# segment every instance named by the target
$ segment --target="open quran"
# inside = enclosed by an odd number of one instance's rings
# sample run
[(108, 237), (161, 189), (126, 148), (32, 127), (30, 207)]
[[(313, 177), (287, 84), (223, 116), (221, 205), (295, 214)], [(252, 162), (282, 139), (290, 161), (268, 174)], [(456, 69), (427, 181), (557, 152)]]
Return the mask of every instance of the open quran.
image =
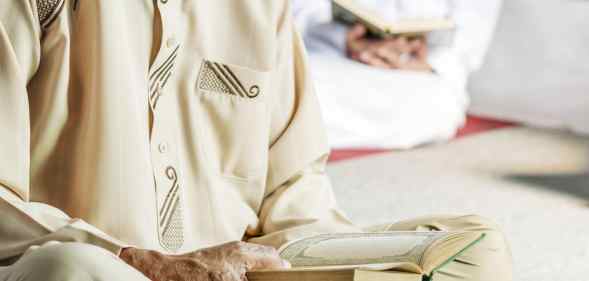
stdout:
[(281, 257), (293, 264), (291, 269), (275, 271), (258, 271), (246, 273), (249, 281), (413, 281), (432, 280), (438, 270), (455, 260), (462, 253), (484, 238), (484, 234), (477, 232), (384, 232), (380, 233), (358, 233), (324, 234), (293, 241), (278, 249)]
[(348, 24), (352, 24), (361, 23), (369, 30), (371, 34), (381, 37), (393, 36), (398, 34), (409, 35), (418, 35), (437, 30), (445, 30), (452, 29), (456, 26), (453, 21), (445, 18), (419, 19), (405, 19), (394, 21), (388, 21), (381, 17), (379, 13), (368, 8), (358, 3), (354, 0), (332, 0), (332, 8), (333, 18), (341, 22)]

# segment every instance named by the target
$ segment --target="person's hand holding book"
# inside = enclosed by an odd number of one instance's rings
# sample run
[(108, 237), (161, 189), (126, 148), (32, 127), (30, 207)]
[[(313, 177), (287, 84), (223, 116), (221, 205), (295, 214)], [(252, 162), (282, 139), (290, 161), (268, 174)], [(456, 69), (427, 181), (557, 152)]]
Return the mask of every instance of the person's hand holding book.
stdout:
[(242, 242), (232, 242), (223, 245), (212, 247), (181, 255), (167, 255), (154, 251), (132, 248), (125, 248), (120, 255), (121, 259), (138, 270), (153, 281), (184, 280), (217, 281), (238, 281), (245, 280), (247, 271), (272, 269), (277, 270), (289, 268), (290, 264), (282, 259), (274, 248)]
[(408, 37), (403, 35), (399, 35), (394, 37), (378, 38), (369, 37), (367, 30), (362, 24), (357, 24), (351, 27), (346, 36), (346, 43), (347, 55), (352, 59), (368, 65), (389, 69), (394, 69), (431, 72), (431, 67), (427, 61), (427, 45), (424, 36), (414, 37)]

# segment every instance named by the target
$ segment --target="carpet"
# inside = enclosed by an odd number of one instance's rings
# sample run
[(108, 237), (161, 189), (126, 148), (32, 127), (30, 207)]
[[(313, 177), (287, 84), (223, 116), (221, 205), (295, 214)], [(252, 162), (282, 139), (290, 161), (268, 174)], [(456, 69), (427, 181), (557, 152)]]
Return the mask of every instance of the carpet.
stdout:
[[(465, 124), (456, 134), (456, 138), (459, 138), (501, 128), (513, 126), (515, 124), (507, 122), (485, 118), (478, 117), (473, 115), (468, 115)], [(352, 159), (385, 152), (390, 151), (386, 149), (365, 148), (361, 149), (338, 149), (332, 151), (329, 160), (331, 162), (335, 162)]]
[(430, 214), (479, 214), (493, 219), (502, 226), (511, 244), (515, 266), (515, 281), (589, 281), (589, 139), (565, 132), (517, 127), (500, 129), (457, 140), (447, 144), (435, 145), (408, 151), (379, 154), (355, 160), (333, 163), (328, 168), (340, 204), (353, 221), (361, 225), (377, 224)]

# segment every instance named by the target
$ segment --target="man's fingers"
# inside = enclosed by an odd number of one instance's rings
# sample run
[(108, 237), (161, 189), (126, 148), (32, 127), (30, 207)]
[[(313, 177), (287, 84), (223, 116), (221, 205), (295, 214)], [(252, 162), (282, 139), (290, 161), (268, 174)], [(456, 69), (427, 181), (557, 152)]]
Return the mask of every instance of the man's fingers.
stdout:
[(366, 30), (364, 26), (358, 24), (353, 27), (347, 32), (346, 37), (346, 48), (349, 56), (357, 60), (358, 53), (365, 49), (367, 44), (366, 40), (364, 37)]
[(359, 56), (359, 60), (364, 63), (370, 65), (385, 68), (391, 68), (392, 66), (383, 59), (379, 57), (376, 53), (369, 51), (365, 51), (367, 52), (362, 52)]
[(393, 68), (398, 69), (402, 69), (414, 56), (412, 47), (410, 43), (406, 37), (401, 36), (389, 39), (388, 39), (375, 51), (377, 55)]
[(387, 47), (393, 49), (399, 53), (402, 53), (411, 52), (411, 47), (409, 43), (409, 42), (405, 36), (400, 36), (395, 38), (387, 41)]
[(427, 59), (428, 50), (427, 45), (423, 45), (417, 50), (416, 55), (416, 56), (418, 59), (425, 60)]
[(290, 263), (288, 261), (284, 260), (279, 257), (255, 257), (249, 265), (248, 271), (260, 270), (279, 269), (287, 269), (291, 267)]
[(364, 26), (360, 25), (355, 25), (354, 27), (349, 30), (346, 36), (346, 46), (348, 50), (346, 50), (352, 54), (359, 52), (360, 51), (361, 51), (363, 43), (363, 38), (366, 32), (366, 30)]
[(400, 54), (395, 51), (395, 50), (388, 48), (381, 48), (376, 51), (376, 55), (380, 58), (386, 62), (389, 66), (395, 68), (399, 67), (400, 61)]
[(422, 36), (410, 40), (409, 44), (410, 48), (413, 55), (415, 57), (419, 60), (423, 60), (427, 59), (428, 47), (427, 49), (426, 39)]
[(410, 48), (414, 50), (416, 50), (420, 48), (425, 45), (424, 42), (419, 38), (418, 38), (411, 40), (409, 43)]
[(242, 253), (247, 260), (246, 264), (248, 271), (254, 270), (267, 269), (281, 269), (290, 268), (290, 264), (286, 261), (281, 258), (278, 253), (274, 248), (260, 245), (248, 244), (247, 249), (244, 251)]
[(353, 40), (357, 40), (364, 37), (365, 36), (367, 31), (365, 27), (364, 26), (360, 24), (357, 24), (351, 28), (348, 33), (347, 36), (348, 41)]

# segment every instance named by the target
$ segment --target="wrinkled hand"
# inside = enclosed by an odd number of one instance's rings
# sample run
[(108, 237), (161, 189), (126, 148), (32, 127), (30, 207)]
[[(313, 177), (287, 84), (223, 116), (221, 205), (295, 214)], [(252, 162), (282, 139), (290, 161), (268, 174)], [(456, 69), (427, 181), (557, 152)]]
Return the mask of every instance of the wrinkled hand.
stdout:
[(363, 25), (357, 24), (347, 32), (346, 42), (347, 54), (352, 59), (373, 66), (390, 69), (395, 69), (419, 71), (431, 71), (431, 67), (427, 62), (427, 45), (424, 37), (409, 38), (405, 36), (400, 36), (381, 39), (377, 39), (367, 38), (367, 30)]
[(154, 281), (241, 281), (246, 280), (246, 272), (254, 270), (287, 268), (291, 266), (279, 257), (278, 253), (274, 248), (242, 242), (233, 242), (182, 255), (165, 255), (158, 252), (133, 248), (126, 248), (121, 253), (120, 258), (141, 272), (150, 279)]

